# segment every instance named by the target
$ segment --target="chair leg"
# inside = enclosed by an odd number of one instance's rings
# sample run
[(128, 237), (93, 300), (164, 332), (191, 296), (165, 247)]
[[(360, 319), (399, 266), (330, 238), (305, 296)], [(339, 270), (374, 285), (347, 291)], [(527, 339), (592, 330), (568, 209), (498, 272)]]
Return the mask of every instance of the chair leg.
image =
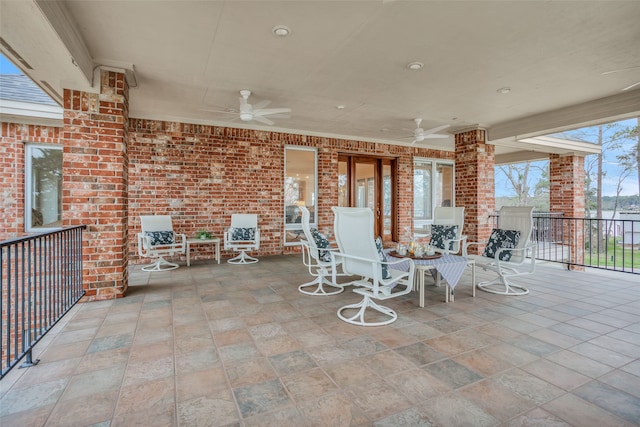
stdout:
[[(381, 326), (391, 324), (397, 319), (397, 315), (395, 311), (387, 307), (379, 305), (371, 300), (370, 297), (365, 295), (362, 301), (358, 303), (344, 306), (337, 310), (337, 316), (342, 320), (348, 323), (360, 326)], [(379, 322), (366, 322), (364, 318), (365, 312), (368, 307), (369, 307), (391, 318), (387, 320)], [(341, 312), (348, 309), (354, 309), (358, 310), (356, 314), (350, 317), (344, 317)]]
[[(318, 295), (325, 296), (335, 295), (340, 293), (344, 291), (343, 287), (332, 283), (322, 275), (319, 275), (316, 279), (310, 282), (303, 284), (298, 287), (299, 292), (308, 295), (314, 296)], [(336, 290), (328, 290), (323, 287), (323, 285), (330, 286)], [(314, 290), (305, 289), (316, 286)]]
[(490, 281), (481, 282), (476, 285), (478, 288), (486, 292), (502, 295), (519, 296), (528, 294), (529, 290), (525, 287), (520, 285), (515, 284), (507, 278), (503, 276), (500, 276), (495, 279)]
[(241, 250), (239, 255), (235, 257), (228, 260), (227, 261), (228, 263), (235, 264), (248, 264), (257, 263), (259, 260), (248, 255), (246, 253), (244, 250)]
[(169, 262), (162, 257), (158, 257), (156, 261), (151, 264), (142, 267), (143, 271), (153, 272), (162, 271), (167, 271), (176, 269), (180, 266), (178, 264)]

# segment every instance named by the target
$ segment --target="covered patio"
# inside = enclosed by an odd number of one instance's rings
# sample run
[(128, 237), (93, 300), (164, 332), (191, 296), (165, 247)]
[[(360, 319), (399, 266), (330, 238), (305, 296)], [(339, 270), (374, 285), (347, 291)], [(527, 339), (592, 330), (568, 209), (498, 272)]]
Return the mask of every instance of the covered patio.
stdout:
[(444, 289), (428, 286), (427, 307), (419, 309), (416, 294), (392, 303), (400, 318), (389, 327), (365, 328), (349, 325), (336, 318), (336, 308), (358, 298), (349, 289), (333, 297), (312, 297), (298, 293), (296, 287), (309, 278), (298, 255), (263, 257), (258, 264), (242, 267), (202, 260), (168, 273), (143, 273), (138, 266), (130, 267), (130, 289), (127, 298), (77, 305), (34, 350), (41, 363), (28, 369), (14, 369), (0, 383), (0, 425), (190, 426), (427, 426), (431, 425), (516, 426), (538, 425), (571, 426), (631, 426), (640, 424), (640, 287), (635, 276), (595, 270), (584, 272), (568, 271), (555, 264), (541, 264), (536, 275), (525, 280), (532, 293), (524, 297), (506, 297), (480, 292), (472, 299), (468, 272), (461, 280), (454, 303), (444, 304)]

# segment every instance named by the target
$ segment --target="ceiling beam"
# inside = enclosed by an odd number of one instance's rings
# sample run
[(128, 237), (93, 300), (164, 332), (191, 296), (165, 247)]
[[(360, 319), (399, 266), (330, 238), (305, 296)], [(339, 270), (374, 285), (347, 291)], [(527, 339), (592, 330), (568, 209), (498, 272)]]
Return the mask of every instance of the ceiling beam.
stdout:
[(497, 124), (488, 128), (488, 140), (493, 141), (513, 137), (520, 139), (606, 123), (640, 116), (640, 90), (632, 90), (615, 95), (529, 116)]
[(68, 51), (74, 64), (78, 67), (89, 84), (93, 86), (93, 74), (94, 62), (75, 22), (66, 9), (62, 2), (56, 1), (35, 0), (36, 4), (44, 16), (58, 36)]

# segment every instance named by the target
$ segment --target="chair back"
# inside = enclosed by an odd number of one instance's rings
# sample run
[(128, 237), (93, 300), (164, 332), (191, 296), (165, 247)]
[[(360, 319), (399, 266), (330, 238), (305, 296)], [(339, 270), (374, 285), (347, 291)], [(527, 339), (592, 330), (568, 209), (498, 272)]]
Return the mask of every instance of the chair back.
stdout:
[(173, 231), (171, 215), (145, 215), (140, 216), (141, 222), (141, 230), (143, 233), (148, 232), (169, 231)]
[(334, 221), (334, 230), (335, 236), (340, 252), (353, 256), (360, 257), (370, 261), (358, 260), (350, 258), (345, 258), (343, 262), (343, 269), (345, 273), (353, 275), (358, 275), (371, 278), (374, 273), (370, 260), (379, 259), (379, 257), (373, 233), (374, 221), (373, 211), (369, 208), (331, 207), (335, 214)]
[[(532, 215), (534, 207), (530, 206), (521, 207), (503, 206), (499, 212), (499, 228), (507, 230), (516, 230), (520, 232), (520, 237), (516, 249), (521, 249), (529, 245), (533, 226), (533, 219)], [(527, 251), (514, 251), (510, 261), (518, 263), (523, 261)]]
[(448, 207), (443, 206), (439, 207), (436, 207), (434, 213), (434, 218), (433, 225), (457, 225), (456, 237), (457, 241), (452, 242), (453, 249), (449, 251), (454, 254), (460, 252), (460, 240), (463, 233), (464, 223), (464, 207)]
[(231, 219), (231, 227), (236, 228), (257, 228), (258, 218), (257, 214), (232, 214)]
[(310, 221), (310, 214), (309, 210), (305, 206), (298, 207), (302, 213), (301, 221), (303, 232), (305, 236), (305, 239), (308, 243), (309, 252), (311, 257), (317, 262), (321, 262), (319, 254), (317, 245), (313, 236), (311, 232)]

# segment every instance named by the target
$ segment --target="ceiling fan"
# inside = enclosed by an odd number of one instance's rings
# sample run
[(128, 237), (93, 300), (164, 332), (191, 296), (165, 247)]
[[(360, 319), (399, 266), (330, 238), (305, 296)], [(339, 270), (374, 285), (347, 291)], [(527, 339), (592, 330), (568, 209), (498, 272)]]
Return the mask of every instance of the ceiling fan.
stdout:
[(422, 120), (421, 118), (416, 118), (412, 120), (416, 123), (416, 129), (413, 130), (413, 135), (411, 136), (413, 139), (412, 145), (413, 144), (424, 141), (426, 139), (446, 138), (450, 135), (436, 133), (451, 126), (447, 124), (426, 130), (420, 127)]
[(264, 108), (272, 102), (268, 100), (260, 101), (254, 105), (248, 104), (248, 99), (251, 94), (251, 90), (241, 90), (240, 93), (241, 97), (239, 99), (239, 116), (240, 120), (245, 122), (254, 121), (273, 126), (274, 122), (265, 116), (269, 116), (280, 115), (273, 118), (281, 117), (291, 112), (291, 108)]
[[(640, 69), (640, 66), (632, 66), (634, 67), (630, 67), (621, 69), (612, 70), (601, 73), (601, 75), (606, 75), (613, 74), (621, 72), (630, 71), (638, 69)], [(637, 82), (626, 87), (622, 89), (622, 91), (626, 91), (640, 85), (640, 81)]]

